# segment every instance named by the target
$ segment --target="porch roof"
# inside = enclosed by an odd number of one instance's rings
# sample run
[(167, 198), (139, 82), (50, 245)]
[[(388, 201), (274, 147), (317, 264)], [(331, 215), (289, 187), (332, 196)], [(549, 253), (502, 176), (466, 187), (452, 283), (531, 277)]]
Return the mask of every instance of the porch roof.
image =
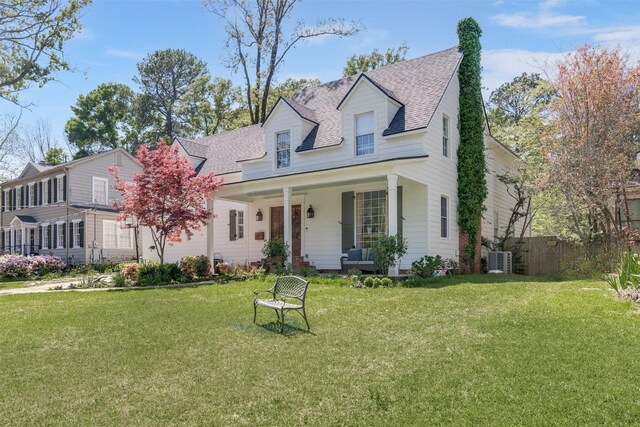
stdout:
[(10, 222), (13, 222), (13, 220), (18, 219), (20, 222), (25, 223), (33, 224), (37, 224), (38, 221), (32, 216), (26, 215), (16, 215), (12, 221)]
[(214, 199), (226, 199), (244, 202), (251, 202), (257, 199), (283, 193), (283, 188), (290, 188), (294, 193), (313, 189), (324, 188), (339, 185), (353, 185), (363, 183), (379, 181), (391, 173), (403, 176), (402, 169), (395, 166), (409, 162), (416, 162), (429, 157), (428, 155), (420, 155), (381, 160), (362, 164), (335, 167), (318, 170), (312, 170), (240, 181), (223, 185), (214, 195)]

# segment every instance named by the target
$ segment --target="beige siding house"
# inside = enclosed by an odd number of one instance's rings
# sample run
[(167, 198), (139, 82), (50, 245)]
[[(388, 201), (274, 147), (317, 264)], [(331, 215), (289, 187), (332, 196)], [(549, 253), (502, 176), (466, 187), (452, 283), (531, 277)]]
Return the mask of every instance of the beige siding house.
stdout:
[[(459, 95), (458, 68), (463, 55), (456, 47), (306, 89), (276, 103), (264, 123), (195, 140), (177, 139), (183, 154), (189, 157), (198, 172), (215, 172), (225, 183), (210, 202), (215, 216), (206, 229), (196, 234), (197, 243), (177, 244), (167, 250), (167, 259), (176, 259), (195, 252), (237, 263), (255, 262), (262, 258), (261, 249), (267, 239), (282, 238), (290, 245), (289, 260), (294, 264), (306, 263), (323, 270), (341, 269), (341, 258), (363, 256), (375, 240), (383, 236), (400, 234), (408, 240), (408, 252), (399, 268), (407, 269), (414, 260), (426, 255), (437, 255), (458, 260), (460, 252), (457, 218), (457, 166)], [(484, 237), (493, 237), (494, 215), (502, 228), (511, 212), (506, 187), (495, 179), (496, 172), (513, 169), (516, 157), (491, 136), (487, 127), (485, 141), (489, 166), (487, 212), (482, 231)]]
[(114, 189), (115, 182), (108, 169), (117, 165), (123, 178), (129, 181), (140, 168), (135, 159), (123, 149), (116, 149), (55, 166), (51, 166), (30, 162), (18, 178), (0, 184), (1, 205), (0, 214), (1, 237), (0, 242), (0, 251), (5, 254), (53, 254), (72, 264), (92, 263), (133, 259), (136, 255), (136, 243), (134, 229), (128, 228), (115, 221), (117, 214), (110, 202), (121, 197)]

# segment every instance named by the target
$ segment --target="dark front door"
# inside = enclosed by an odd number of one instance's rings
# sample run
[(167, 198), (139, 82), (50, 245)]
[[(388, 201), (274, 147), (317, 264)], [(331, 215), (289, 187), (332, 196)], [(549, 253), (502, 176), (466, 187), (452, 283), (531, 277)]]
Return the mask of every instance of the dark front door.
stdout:
[[(302, 225), (301, 216), (302, 212), (301, 205), (292, 205), (292, 240), (291, 244), (292, 254), (293, 257), (301, 257), (301, 237)], [(270, 229), (270, 239), (276, 239), (276, 238), (284, 240), (284, 206), (278, 207), (271, 207), (270, 218), (271, 218)]]
[(28, 254), (35, 254), (36, 252), (36, 235), (35, 237), (36, 232), (35, 228), (29, 228), (28, 231), (28, 243), (29, 247), (28, 248)]

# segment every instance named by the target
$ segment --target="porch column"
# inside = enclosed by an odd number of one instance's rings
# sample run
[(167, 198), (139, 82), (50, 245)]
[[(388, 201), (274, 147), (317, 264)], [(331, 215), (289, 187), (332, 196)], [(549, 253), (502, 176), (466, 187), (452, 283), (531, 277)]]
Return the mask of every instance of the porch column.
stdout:
[(291, 195), (291, 187), (283, 187), (284, 205), (284, 240), (289, 249), (287, 255), (287, 263), (292, 263), (292, 218)]
[[(398, 176), (394, 174), (387, 175), (388, 187), (387, 193), (388, 199), (388, 217), (389, 221), (388, 228), (388, 236), (396, 236), (398, 232), (397, 226), (398, 222), (398, 216), (397, 218), (398, 210), (397, 187)], [(399, 273), (398, 265), (390, 267), (388, 272), (389, 276), (396, 277)]]
[(212, 197), (209, 199), (207, 199), (207, 209), (211, 212), (211, 216), (209, 218), (207, 222), (206, 234), (207, 242), (207, 256), (211, 264), (213, 273), (216, 274), (214, 260), (215, 255), (214, 240), (214, 198)]

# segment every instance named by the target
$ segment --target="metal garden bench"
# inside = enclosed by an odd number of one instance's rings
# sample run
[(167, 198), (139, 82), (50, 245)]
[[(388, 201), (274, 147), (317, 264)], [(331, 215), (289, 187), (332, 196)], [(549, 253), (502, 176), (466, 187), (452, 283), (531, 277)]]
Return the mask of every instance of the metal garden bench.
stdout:
[[(307, 330), (311, 330), (306, 316), (305, 305), (305, 297), (308, 286), (308, 282), (296, 276), (283, 276), (277, 278), (273, 288), (266, 290), (254, 290), (254, 324), (256, 320), (257, 307), (261, 306), (275, 310), (280, 324), (280, 332), (283, 333), (285, 314), (290, 311), (296, 311), (301, 314), (307, 326)], [(258, 299), (259, 293), (266, 293), (272, 296), (268, 299)], [(295, 299), (295, 303), (291, 301)]]

